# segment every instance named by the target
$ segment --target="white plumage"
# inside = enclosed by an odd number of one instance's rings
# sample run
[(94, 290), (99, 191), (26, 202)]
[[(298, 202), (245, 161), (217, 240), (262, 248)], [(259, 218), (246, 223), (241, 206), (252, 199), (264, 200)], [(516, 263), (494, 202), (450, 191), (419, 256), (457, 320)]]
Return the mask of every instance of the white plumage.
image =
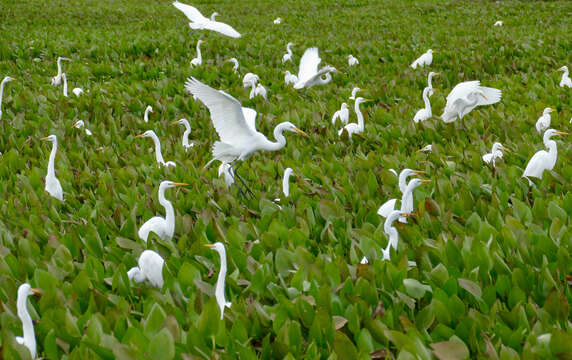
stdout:
[(358, 59), (353, 56), (351, 54), (347, 56), (348, 60), (348, 65), (350, 66), (354, 66), (359, 64), (359, 63)]
[(284, 74), (285, 74), (284, 79), (286, 85), (298, 83), (298, 78), (295, 74), (291, 74), (289, 71), (285, 71)]
[(239, 64), (238, 60), (234, 57), (226, 61), (233, 63), (233, 72), (236, 73), (238, 72)]
[(138, 267), (131, 268), (128, 272), (128, 278), (133, 280), (138, 283), (148, 280), (151, 284), (151, 285), (160, 289), (163, 287), (163, 278), (162, 271), (164, 264), (164, 260), (157, 252), (150, 250), (144, 250), (141, 254), (138, 260)]
[(529, 161), (522, 176), (528, 179), (531, 186), (532, 182), (528, 177), (535, 177), (541, 179), (544, 171), (553, 169), (557, 160), (557, 146), (556, 141), (550, 139), (551, 137), (557, 135), (567, 135), (567, 133), (555, 130), (556, 129), (547, 129), (543, 136), (543, 143), (549, 151), (541, 150), (535, 153)]
[(501, 143), (497, 142), (495, 142), (492, 147), (491, 152), (486, 154), (482, 156), (483, 161), (486, 163), (491, 163), (493, 167), (493, 169), (496, 165), (496, 161), (497, 159), (501, 159), (503, 158), (503, 154), (502, 150), (508, 151)]
[(205, 246), (210, 248), (218, 252), (220, 257), (220, 269), (216, 284), (215, 291), (215, 297), (220, 309), (221, 315), (220, 319), (222, 320), (224, 317), (224, 311), (226, 307), (230, 308), (232, 304), (226, 301), (224, 292), (225, 284), (225, 280), (227, 269), (226, 251), (224, 245), (220, 242), (213, 244), (206, 244)]
[(19, 286), (17, 296), (17, 313), (22, 323), (23, 331), (23, 337), (17, 336), (16, 338), (16, 342), (27, 347), (30, 353), (32, 359), (36, 359), (36, 341), (32, 319), (27, 308), (27, 300), (29, 295), (41, 295), (41, 290), (32, 288), (27, 282)]
[[(320, 64), (321, 60), (318, 53), (318, 48), (313, 47), (307, 49), (304, 53), (300, 61), (298, 77), (298, 82), (294, 85), (294, 89), (309, 88), (316, 85), (321, 85), (329, 83), (332, 80), (330, 72), (338, 71), (333, 67), (327, 65), (318, 71), (318, 65)], [(323, 79), (322, 76), (326, 76)]]
[(58, 86), (61, 84), (62, 78), (62, 66), (61, 61), (71, 61), (71, 59), (63, 57), (58, 57), (57, 62), (57, 64), (58, 72), (56, 76), (52, 77), (51, 82), (52, 85), (54, 86)]
[(166, 163), (162, 155), (160, 140), (153, 130), (149, 130), (147, 131), (146, 131), (142, 134), (135, 136), (135, 138), (150, 138), (153, 140), (155, 149), (155, 154), (156, 160), (159, 165), (160, 166), (164, 166), (168, 167), (171, 166), (176, 167), (176, 163), (173, 161), (167, 161)]
[(190, 21), (189, 25), (192, 29), (197, 30), (202, 29), (215, 31), (227, 36), (235, 38), (238, 38), (242, 35), (229, 25), (221, 22), (211, 20), (203, 16), (195, 7), (175, 1), (173, 4), (174, 6), (185, 14)]
[(434, 90), (433, 88), (426, 87), (423, 92), (423, 93), (422, 97), (425, 105), (425, 108), (418, 110), (413, 119), (414, 122), (417, 123), (420, 121), (424, 121), (432, 117), (432, 113), (431, 106), (429, 99), (429, 97), (433, 94)]
[(14, 81), (15, 79), (9, 76), (5, 76), (1, 83), (0, 84), (0, 121), (2, 117), (2, 101), (4, 88), (5, 84), (11, 81)]
[(45, 190), (52, 196), (61, 201), (64, 201), (63, 194), (63, 190), (59, 180), (56, 178), (55, 171), (55, 158), (57, 151), (57, 147), (58, 143), (56, 135), (51, 135), (40, 140), (53, 142), (52, 149), (49, 158), (47, 173), (45, 180)]
[(355, 100), (357, 93), (357, 92), (361, 90), (359, 87), (355, 87), (352, 89), (351, 96), (350, 95), (349, 99), (354, 100)]
[(433, 58), (433, 52), (430, 48), (429, 50), (414, 61), (410, 66), (415, 70), (418, 66), (421, 67), (427, 66), (431, 65)]
[(456, 85), (447, 97), (447, 104), (441, 117), (443, 121), (447, 123), (455, 121), (457, 117), (462, 118), (477, 106), (488, 105), (499, 102), (501, 99), (502, 92), (498, 89), (480, 86), (480, 81), (467, 81)]
[[(414, 205), (413, 193), (414, 189), (421, 185), (421, 184), (430, 182), (430, 180), (427, 180), (415, 178), (411, 179), (403, 191), (402, 189), (401, 208), (401, 212), (405, 212), (409, 213), (413, 211)], [(395, 210), (397, 199), (391, 199), (381, 205), (377, 212), (381, 217), (387, 217), (391, 212)], [(399, 221), (404, 223), (407, 222), (406, 217), (401, 217)]]
[(144, 115), (144, 121), (147, 123), (149, 120), (149, 113), (153, 113), (153, 109), (152, 108), (150, 105), (148, 105), (145, 110)]
[(286, 168), (283, 175), (282, 187), (284, 196), (287, 197), (289, 197), (289, 179), (292, 174), (293, 174), (293, 170), (290, 168)]
[(292, 53), (291, 47), (296, 44), (289, 42), (286, 47), (287, 53), (283, 55), (282, 59), (282, 63), (284, 63), (288, 61), (291, 61), (292, 59), (293, 51)]
[(197, 41), (196, 48), (197, 56), (191, 60), (191, 66), (198, 66), (202, 65), (202, 55), (200, 47), (201, 44), (205, 42), (204, 40), (200, 39)]
[(92, 132), (88, 129), (85, 126), (85, 124), (83, 120), (80, 120), (75, 123), (74, 123), (73, 127), (80, 129), (85, 128), (85, 131), (86, 135), (91, 136), (92, 134)]
[(158, 195), (159, 203), (165, 208), (166, 214), (165, 218), (158, 216), (153, 217), (144, 223), (138, 231), (138, 236), (147, 243), (149, 234), (153, 232), (163, 240), (169, 240), (173, 237), (175, 228), (175, 214), (173, 206), (171, 202), (165, 198), (165, 189), (172, 188), (178, 186), (184, 186), (189, 185), (184, 183), (178, 183), (170, 181), (162, 181), (159, 186)]
[(344, 125), (348, 123), (349, 117), (349, 111), (348, 104), (344, 102), (341, 106), (340, 110), (339, 110), (335, 112), (332, 118), (332, 125), (335, 125), (336, 120), (339, 119)]
[(182, 145), (187, 153), (188, 149), (194, 146), (194, 144), (189, 142), (189, 136), (191, 132), (191, 128), (189, 123), (188, 120), (183, 118), (177, 121), (175, 121), (171, 123), (172, 125), (179, 124), (184, 126), (185, 128), (182, 139)]
[(562, 71), (563, 73), (560, 83), (560, 87), (565, 87), (572, 88), (572, 81), (570, 77), (569, 76), (569, 70), (567, 66), (563, 66), (556, 71)]
[(535, 126), (538, 133), (542, 133), (543, 132), (550, 127), (551, 120), (551, 116), (550, 113), (555, 111), (554, 110), (548, 107), (546, 108), (545, 108), (542, 115), (537, 121)]
[(441, 74), (437, 72), (429, 72), (427, 79), (427, 83), (428, 83), (427, 87), (433, 88), (432, 85), (432, 81), (433, 77), (438, 76)]
[(371, 101), (372, 100), (364, 99), (362, 97), (358, 97), (355, 101), (354, 108), (358, 121), (357, 123), (350, 123), (346, 125), (338, 131), (339, 136), (341, 136), (344, 130), (347, 131), (349, 138), (351, 139), (353, 134), (358, 133), (362, 133), (364, 130), (364, 116), (359, 108), (359, 104)]

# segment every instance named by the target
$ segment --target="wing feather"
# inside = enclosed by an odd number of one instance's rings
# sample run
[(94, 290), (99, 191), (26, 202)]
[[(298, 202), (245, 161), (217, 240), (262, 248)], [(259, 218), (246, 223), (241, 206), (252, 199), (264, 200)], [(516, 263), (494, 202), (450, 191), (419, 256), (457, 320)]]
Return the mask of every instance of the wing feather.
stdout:
[(494, 104), (500, 101), (502, 95), (502, 91), (498, 89), (487, 87), (479, 87), (480, 90), (483, 91), (484, 95), (485, 95), (486, 99), (480, 97), (478, 105), (487, 105)]
[(257, 112), (254, 110), (250, 108), (244, 107), (242, 107), (243, 116), (244, 116), (246, 122), (250, 129), (251, 129), (256, 132), (256, 120)]
[(304, 53), (300, 61), (299, 71), (298, 76), (298, 82), (306, 81), (316, 74), (318, 70), (318, 66), (321, 61), (320, 56), (319, 58), (318, 48), (314, 47), (307, 49)]
[(210, 21), (209, 19), (208, 23), (206, 23), (204, 28), (206, 29), (215, 31), (227, 36), (235, 38), (237, 38), (241, 37), (241, 34), (228, 24), (216, 21)]
[(210, 20), (202, 15), (199, 10), (198, 10), (194, 7), (174, 0), (173, 4), (176, 8), (185, 14), (190, 21), (198, 23), (205, 23), (210, 21)]

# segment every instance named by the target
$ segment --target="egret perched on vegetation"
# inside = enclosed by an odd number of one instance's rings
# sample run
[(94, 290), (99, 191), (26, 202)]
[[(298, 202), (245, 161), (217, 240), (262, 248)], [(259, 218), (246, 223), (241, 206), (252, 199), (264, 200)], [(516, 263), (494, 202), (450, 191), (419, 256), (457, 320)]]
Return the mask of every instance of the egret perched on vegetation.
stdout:
[(429, 49), (429, 50), (414, 61), (410, 66), (414, 69), (415, 69), (419, 66), (420, 67), (424, 67), (426, 64), (427, 66), (431, 65), (433, 58), (433, 50)]
[[(398, 187), (401, 193), (404, 194), (407, 188), (407, 178), (411, 176), (416, 175), (424, 174), (424, 171), (416, 170), (405, 168), (399, 173), (398, 178)], [(397, 199), (390, 199), (383, 204), (378, 210), (378, 214), (387, 214), (391, 212), (395, 207)], [(392, 171), (397, 177), (397, 172), (393, 169), (389, 169), (394, 171)]]
[(15, 79), (9, 76), (6, 76), (2, 81), (0, 84), (0, 121), (2, 117), (2, 101), (4, 89), (5, 84), (11, 81), (14, 81)]
[(563, 72), (563, 74), (559, 85), (561, 86), (559, 87), (565, 87), (572, 88), (572, 81), (570, 77), (569, 76), (569, 70), (567, 66), (563, 66), (557, 70)]
[(61, 201), (64, 201), (63, 194), (63, 190), (59, 180), (56, 178), (55, 171), (55, 159), (57, 151), (57, 144), (58, 146), (57, 136), (52, 134), (47, 137), (41, 138), (42, 141), (48, 141), (52, 142), (52, 149), (50, 154), (49, 159), (47, 170), (47, 174), (45, 180), (45, 190), (52, 196)]
[(238, 60), (237, 59), (233, 57), (233, 58), (226, 60), (229, 62), (233, 63), (233, 72), (236, 73), (238, 72), (239, 64)]
[(130, 269), (127, 273), (129, 279), (139, 283), (140, 283), (148, 279), (151, 285), (160, 289), (163, 287), (163, 279), (162, 270), (165, 261), (159, 254), (151, 250), (144, 250), (141, 254), (138, 260), (138, 266)]
[(332, 119), (332, 124), (333, 126), (338, 118), (344, 125), (348, 123), (349, 117), (349, 111), (348, 104), (344, 102), (341, 106), (340, 110), (336, 111), (333, 116)]
[(292, 42), (289, 42), (286, 47), (287, 53), (283, 55), (282, 59), (282, 63), (284, 63), (288, 61), (292, 61), (292, 57), (293, 53), (291, 49), (292, 46), (296, 44)]
[(191, 60), (191, 66), (200, 66), (202, 63), (202, 56), (200, 46), (201, 44), (207, 42), (205, 41), (201, 39), (200, 38), (197, 42), (196, 47), (197, 56)]
[(432, 146), (433, 145), (429, 144), (418, 150), (416, 151), (419, 152), (431, 152), (432, 150)]
[(150, 105), (148, 105), (145, 110), (144, 115), (144, 121), (147, 123), (149, 120), (149, 113), (153, 113), (153, 109), (152, 108)]
[(350, 66), (354, 66), (359, 64), (359, 63), (358, 59), (353, 56), (351, 54), (347, 56), (348, 61), (348, 65)]
[(175, 214), (173, 206), (171, 202), (165, 198), (165, 191), (167, 189), (179, 186), (187, 186), (188, 184), (169, 181), (162, 181), (159, 186), (158, 195), (159, 203), (165, 208), (166, 214), (165, 218), (158, 216), (153, 217), (144, 223), (138, 231), (138, 236), (147, 243), (149, 234), (152, 232), (159, 236), (163, 240), (169, 240), (173, 237), (175, 229)]
[(63, 95), (64, 97), (68, 97), (68, 89), (67, 78), (66, 73), (62, 73), (61, 77), (63, 82)]
[(294, 85), (294, 89), (310, 88), (316, 85), (321, 85), (329, 83), (332, 78), (330, 73), (338, 71), (332, 66), (327, 65), (318, 71), (318, 66), (322, 59), (319, 57), (318, 48), (314, 47), (307, 49), (304, 53), (300, 61), (298, 77), (298, 82)]
[(30, 352), (31, 358), (36, 359), (36, 342), (32, 318), (29, 313), (27, 307), (27, 300), (29, 295), (41, 295), (43, 291), (31, 287), (27, 282), (19, 286), (17, 296), (17, 313), (22, 323), (23, 331), (23, 337), (16, 336), (16, 341), (20, 344), (26, 346)]
[(486, 154), (482, 156), (482, 158), (485, 163), (489, 163), (492, 164), (493, 168), (496, 166), (496, 160), (498, 159), (502, 159), (503, 157), (503, 150), (508, 152), (509, 150), (502, 145), (501, 143), (497, 142), (495, 142), (492, 147), (491, 152)]
[(355, 87), (352, 89), (351, 96), (350, 95), (349, 99), (354, 100), (355, 100), (357, 93), (357, 92), (361, 90), (359, 87)]
[(503, 24), (503, 21), (496, 21), (494, 24), (495, 27), (500, 26), (504, 25)]
[(231, 302), (226, 301), (224, 292), (225, 286), (225, 279), (227, 271), (227, 267), (226, 252), (224, 244), (220, 242), (216, 242), (215, 244), (205, 244), (205, 246), (214, 250), (218, 252), (220, 257), (220, 269), (217, 280), (215, 288), (215, 297), (220, 309), (221, 315), (220, 319), (222, 320), (224, 317), (224, 311), (225, 307), (231, 308)]
[(282, 190), (285, 197), (289, 197), (289, 179), (292, 174), (293, 176), (293, 170), (290, 168), (286, 168), (284, 171), (282, 183)]
[(174, 121), (170, 123), (173, 125), (179, 124), (184, 126), (185, 128), (182, 139), (182, 144), (185, 150), (186, 153), (188, 149), (194, 145), (194, 144), (189, 142), (189, 136), (191, 132), (191, 128), (189, 123), (187, 119), (184, 118), (177, 121)]
[(423, 94), (422, 96), (425, 106), (425, 108), (418, 110), (413, 119), (414, 122), (417, 123), (420, 121), (424, 121), (432, 117), (432, 113), (431, 106), (429, 99), (430, 96), (432, 96), (435, 89), (428, 87), (427, 87), (423, 90)]
[(536, 128), (539, 134), (543, 132), (550, 127), (551, 120), (551, 116), (550, 113), (556, 111), (548, 107), (546, 108), (545, 108), (541, 117), (540, 116), (536, 123)]
[(58, 86), (61, 84), (62, 78), (62, 66), (61, 62), (62, 60), (67, 61), (71, 61), (71, 59), (64, 57), (58, 57), (57, 62), (57, 67), (58, 71), (56, 76), (52, 77), (51, 82), (52, 85), (54, 86)]
[(173, 4), (174, 6), (185, 14), (190, 21), (189, 25), (192, 29), (197, 30), (202, 29), (215, 31), (227, 36), (235, 38), (239, 38), (241, 35), (233, 28), (231, 26), (221, 22), (211, 20), (203, 16), (195, 7), (175, 1)]
[(447, 97), (446, 108), (445, 106), (444, 112), (441, 116), (442, 120), (446, 123), (452, 122), (456, 120), (457, 116), (461, 119), (477, 106), (494, 104), (501, 100), (502, 91), (498, 89), (480, 86), (480, 81), (469, 81), (457, 84)]
[[(410, 180), (402, 194), (401, 203), (401, 212), (413, 212), (414, 204), (413, 193), (414, 189), (424, 183), (428, 183), (431, 181), (429, 180), (414, 178)], [(380, 207), (377, 212), (380, 216), (387, 217), (395, 208), (396, 203), (396, 199), (389, 200)], [(403, 223), (407, 222), (406, 217), (402, 217), (398, 220)]]
[[(78, 129), (81, 129), (85, 127), (84, 121), (82, 120), (80, 120), (73, 124), (73, 128), (74, 127)], [(92, 134), (92, 133), (89, 129), (85, 128), (85, 131), (86, 135), (91, 136)]]
[(355, 123), (350, 123), (346, 125), (337, 133), (341, 136), (344, 130), (346, 130), (351, 140), (353, 134), (360, 133), (364, 131), (364, 117), (360, 109), (359, 110), (359, 105), (366, 102), (371, 102), (372, 100), (361, 98), (363, 97), (358, 97), (355, 101), (354, 110), (356, 114), (358, 120), (357, 124)]
[(294, 84), (298, 82), (298, 78), (295, 74), (291, 74), (290, 71), (285, 71), (284, 74), (285, 74), (284, 79), (286, 85), (293, 84)]
[(147, 131), (146, 131), (142, 134), (135, 136), (135, 138), (140, 138), (147, 137), (152, 139), (154, 143), (155, 149), (155, 155), (157, 163), (161, 166), (162, 165), (167, 167), (171, 166), (176, 167), (176, 162), (172, 161), (165, 162), (163, 157), (162, 154), (160, 141), (158, 137), (153, 130), (149, 130)]
[[(427, 87), (432, 88), (433, 88), (432, 83), (432, 81), (433, 77), (440, 76), (440, 73), (438, 72), (429, 72), (427, 79)], [(436, 90), (435, 88), (434, 90)]]
[(557, 146), (556, 141), (550, 139), (551, 137), (557, 135), (567, 135), (568, 133), (555, 130), (556, 129), (547, 129), (543, 136), (543, 143), (549, 151), (541, 150), (535, 153), (528, 163), (522, 176), (527, 178), (529, 180), (529, 184), (532, 185), (532, 181), (528, 177), (535, 177), (541, 179), (544, 171), (553, 169), (557, 160)]
[(231, 165), (225, 162), (221, 162), (221, 163), (218, 170), (218, 176), (220, 177), (224, 175), (224, 180), (227, 187), (231, 186), (234, 182), (234, 176), (233, 174)]

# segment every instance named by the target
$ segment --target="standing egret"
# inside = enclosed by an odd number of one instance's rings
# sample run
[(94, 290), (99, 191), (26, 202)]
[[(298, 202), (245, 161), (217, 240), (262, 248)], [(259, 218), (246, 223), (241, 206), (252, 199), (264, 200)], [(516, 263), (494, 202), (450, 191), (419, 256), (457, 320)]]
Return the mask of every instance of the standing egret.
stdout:
[(415, 69), (419, 66), (420, 67), (424, 67), (426, 64), (427, 66), (431, 65), (433, 58), (433, 50), (429, 49), (429, 50), (414, 61), (410, 66), (414, 69)]
[(350, 123), (346, 125), (337, 133), (341, 136), (344, 130), (346, 130), (351, 140), (353, 134), (358, 133), (362, 133), (364, 130), (364, 117), (359, 107), (360, 103), (371, 102), (372, 100), (361, 98), (363, 97), (359, 97), (355, 99), (354, 111), (356, 112), (358, 123)]
[(267, 91), (264, 86), (262, 86), (259, 82), (255, 89), (254, 95), (257, 96), (262, 96), (266, 101), (267, 99)]
[(160, 140), (153, 130), (149, 130), (147, 131), (146, 131), (142, 134), (135, 136), (135, 138), (142, 138), (147, 137), (152, 139), (154, 143), (155, 149), (155, 155), (157, 163), (161, 166), (162, 165), (167, 167), (171, 166), (176, 167), (176, 163), (172, 161), (165, 162), (162, 155)]
[(144, 121), (147, 123), (149, 120), (149, 113), (153, 113), (153, 109), (152, 108), (150, 105), (148, 105), (145, 110), (144, 115)]
[(248, 72), (250, 73), (245, 74), (242, 81), (245, 88), (250, 87), (251, 87), (253, 83), (255, 85), (259, 80), (259, 79), (258, 75)]
[(47, 173), (45, 180), (45, 190), (52, 196), (61, 201), (64, 201), (63, 194), (63, 190), (59, 180), (56, 178), (55, 171), (55, 158), (57, 151), (57, 145), (58, 143), (56, 135), (50, 135), (47, 137), (41, 138), (42, 141), (48, 141), (52, 142), (52, 149), (49, 158)]
[[(330, 72), (338, 72), (333, 66), (328, 65), (319, 70), (318, 67), (321, 61), (318, 51), (319, 48), (313, 47), (307, 49), (304, 53), (300, 61), (298, 77), (298, 82), (294, 85), (294, 89), (310, 88), (316, 85), (321, 85), (329, 83), (332, 78)], [(322, 76), (326, 76), (323, 79)]]
[(503, 24), (503, 21), (496, 21), (494, 24), (495, 27), (500, 26), (504, 25)]
[(36, 359), (36, 342), (32, 318), (29, 313), (27, 307), (27, 300), (29, 295), (41, 295), (41, 290), (33, 288), (27, 283), (21, 284), (18, 289), (17, 302), (17, 313), (22, 323), (23, 331), (23, 337), (16, 337), (16, 341), (20, 344), (26, 346), (30, 352), (31, 358)]
[(202, 58), (200, 46), (202, 43), (207, 42), (201, 39), (200, 39), (197, 41), (196, 48), (197, 56), (191, 60), (191, 66), (200, 66), (202, 63)]
[(299, 81), (298, 80), (297, 76), (295, 74), (291, 74), (289, 71), (286, 71), (284, 72), (285, 76), (284, 78), (286, 85), (293, 84), (294, 84)]
[(340, 110), (336, 111), (333, 116), (332, 119), (332, 125), (335, 125), (336, 120), (339, 119), (344, 125), (348, 123), (349, 117), (349, 111), (348, 104), (344, 102), (341, 106)]
[(570, 77), (569, 76), (569, 70), (567, 66), (563, 66), (557, 70), (563, 72), (563, 74), (559, 85), (561, 86), (559, 87), (565, 87), (572, 88), (572, 81)]
[(493, 167), (493, 169), (496, 165), (496, 161), (497, 159), (501, 159), (503, 158), (503, 154), (502, 150), (509, 151), (508, 149), (504, 147), (501, 143), (497, 142), (495, 142), (492, 147), (491, 152), (486, 154), (482, 156), (483, 161), (487, 163), (491, 163)]
[[(212, 150), (213, 158), (207, 165), (216, 159), (230, 164), (237, 160), (241, 163), (254, 153), (260, 150), (275, 151), (283, 148), (286, 144), (286, 140), (283, 134), (284, 131), (296, 132), (307, 137), (308, 135), (289, 122), (284, 122), (277, 125), (274, 130), (274, 135), (276, 142), (269, 141), (265, 136), (256, 130), (254, 120), (256, 113), (253, 109), (247, 109), (254, 115), (251, 120), (245, 118), (243, 109), (240, 102), (230, 95), (223, 91), (218, 91), (202, 83), (194, 78), (189, 78), (185, 85), (187, 91), (196, 96), (206, 105), (210, 112), (212, 122), (220, 138), (213, 146)], [(245, 185), (236, 171), (240, 165), (233, 169), (233, 174)]]
[(221, 315), (220, 319), (222, 320), (224, 317), (224, 311), (225, 307), (231, 308), (231, 302), (226, 302), (224, 291), (225, 285), (225, 279), (227, 271), (227, 267), (226, 252), (224, 244), (220, 242), (216, 242), (215, 244), (206, 244), (203, 245), (214, 250), (218, 252), (220, 257), (220, 269), (216, 284), (215, 291), (215, 297), (220, 309)]
[(359, 87), (355, 87), (352, 89), (351, 96), (350, 95), (349, 99), (354, 100), (355, 100), (357, 93), (357, 92), (361, 90)]
[(184, 118), (177, 121), (174, 121), (170, 123), (173, 125), (179, 124), (184, 126), (185, 128), (182, 139), (182, 144), (185, 150), (185, 152), (194, 145), (193, 143), (189, 143), (189, 136), (191, 132), (191, 128), (189, 123), (187, 119)]
[[(85, 125), (83, 120), (80, 120), (73, 124), (73, 127), (80, 129), (84, 128)], [(86, 135), (91, 136), (92, 134), (92, 133), (89, 129), (85, 128), (85, 131)]]
[[(398, 187), (401, 193), (405, 193), (407, 186), (407, 178), (413, 175), (418, 175), (426, 173), (423, 171), (406, 168), (402, 170), (399, 174), (398, 179)], [(395, 207), (397, 199), (390, 199), (380, 206), (378, 210), (378, 214), (389, 214)], [(397, 172), (391, 168), (390, 171), (393, 170), (392, 174), (393, 172), (397, 177)]]
[(218, 175), (220, 178), (223, 174), (224, 176), (224, 180), (227, 187), (231, 186), (234, 182), (234, 176), (232, 172), (232, 168), (231, 165), (225, 162), (221, 162), (221, 164), (219, 167), (218, 171)]
[(162, 271), (165, 261), (159, 254), (151, 250), (144, 250), (141, 254), (138, 260), (138, 266), (132, 268), (127, 272), (128, 278), (133, 280), (138, 284), (148, 279), (151, 285), (160, 289), (163, 287), (163, 278)]
[(430, 144), (416, 151), (419, 152), (432, 152), (432, 145)]
[(279, 17), (277, 18), (272, 22), (275, 24), (281, 24), (282, 19)]
[[(429, 180), (414, 178), (407, 183), (407, 186), (403, 192), (401, 200), (401, 212), (413, 212), (414, 204), (413, 193), (414, 189), (424, 183), (428, 183), (431, 181)], [(382, 217), (386, 217), (395, 209), (396, 199), (391, 199), (385, 203), (378, 209), (377, 213)], [(398, 220), (403, 223), (407, 222), (406, 217), (402, 217)]]
[(66, 73), (62, 73), (61, 78), (62, 76), (63, 84), (63, 95), (64, 97), (68, 97), (68, 87)]
[(359, 64), (359, 63), (358, 59), (353, 56), (351, 54), (347, 56), (348, 61), (348, 65), (350, 66), (354, 66)]
[(173, 4), (175, 7), (185, 14), (190, 21), (189, 25), (192, 29), (197, 30), (202, 30), (202, 29), (215, 31), (227, 36), (235, 38), (238, 38), (242, 35), (229, 25), (221, 22), (211, 20), (203, 16), (195, 7), (175, 1)]
[(382, 260), (390, 261), (390, 250), (392, 246), (397, 252), (398, 244), (398, 234), (397, 230), (393, 225), (394, 221), (398, 219), (405, 218), (411, 214), (409, 212), (405, 212), (394, 210), (386, 217), (384, 224), (384, 231), (388, 238), (388, 243), (385, 249), (382, 249)]
[(429, 88), (431, 87), (427, 87), (423, 90), (423, 94), (422, 96), (425, 106), (425, 108), (418, 110), (418, 111), (415, 115), (413, 120), (416, 124), (420, 121), (424, 121), (432, 117), (432, 113), (431, 106), (429, 99), (429, 97), (433, 95), (433, 92), (437, 89)]
[(16, 79), (6, 75), (0, 84), (0, 121), (2, 117), (2, 101), (4, 88), (5, 84), (11, 81), (13, 81)]
[(239, 64), (238, 60), (234, 57), (226, 61), (229, 62), (233, 63), (233, 72), (236, 73), (238, 72)]
[(78, 97), (84, 92), (82, 88), (77, 87), (72, 90), (72, 93)]
[(456, 120), (457, 116), (461, 119), (477, 106), (494, 104), (501, 100), (502, 91), (498, 89), (480, 86), (480, 81), (467, 81), (456, 85), (447, 97), (446, 107), (441, 117), (446, 124)]
[(522, 176), (527, 178), (531, 186), (532, 182), (528, 177), (535, 177), (541, 179), (544, 171), (553, 169), (557, 160), (557, 146), (556, 141), (550, 139), (555, 135), (567, 135), (568, 133), (555, 130), (556, 129), (547, 129), (543, 136), (543, 142), (549, 151), (541, 150), (535, 153), (528, 163)]
[(292, 57), (293, 53), (291, 49), (292, 46), (296, 44), (292, 42), (289, 42), (286, 47), (287, 53), (283, 55), (282, 59), (282, 63), (284, 63), (288, 61), (292, 61)]
[(426, 86), (432, 88), (432, 78), (436, 76), (438, 76), (441, 74), (438, 72), (429, 72), (427, 79), (427, 80), (428, 85)]
[(58, 72), (56, 76), (52, 77), (51, 82), (51, 83), (53, 86), (57, 86), (61, 84), (62, 78), (62, 66), (61, 62), (62, 60), (67, 61), (71, 61), (71, 59), (63, 57), (58, 57), (57, 62), (57, 66)]
[(551, 116), (550, 113), (555, 111), (556, 110), (549, 108), (551, 107), (546, 107), (548, 108), (545, 108), (542, 115), (537, 121), (535, 126), (539, 134), (543, 132), (550, 127), (551, 120)]
[(175, 214), (173, 206), (171, 202), (165, 198), (165, 189), (181, 186), (187, 186), (188, 184), (169, 181), (161, 181), (158, 192), (159, 203), (165, 208), (166, 214), (165, 218), (158, 216), (153, 217), (144, 223), (138, 231), (138, 236), (147, 243), (149, 233), (152, 232), (159, 236), (163, 240), (169, 240), (173, 237), (175, 229)]
[(293, 174), (293, 170), (290, 168), (286, 168), (283, 175), (282, 188), (283, 193), (285, 197), (289, 197), (289, 179), (292, 174)]

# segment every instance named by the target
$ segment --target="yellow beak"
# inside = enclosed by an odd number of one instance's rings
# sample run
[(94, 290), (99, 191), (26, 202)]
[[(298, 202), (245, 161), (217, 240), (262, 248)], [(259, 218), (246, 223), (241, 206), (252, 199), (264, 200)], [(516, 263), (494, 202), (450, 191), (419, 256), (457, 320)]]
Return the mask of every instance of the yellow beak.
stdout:
[(140, 138), (144, 136), (146, 134), (142, 134), (135, 136), (135, 138)]
[(40, 289), (34, 288), (29, 289), (31, 290), (34, 295), (38, 295), (39, 296), (43, 294), (44, 292)]
[(557, 111), (554, 109), (550, 108), (550, 112), (549, 110), (550, 113)]
[(431, 180), (421, 179), (420, 182), (423, 183), (427, 183), (431, 182)]
[(179, 121), (177, 120), (175, 121), (173, 121), (169, 124), (174, 125), (175, 125), (179, 123)]
[(297, 128), (294, 129), (294, 130), (301, 135), (308, 138), (309, 137), (308, 134)]
[(49, 137), (44, 137), (39, 140), (45, 141), (48, 141), (49, 139)]
[(562, 135), (568, 135), (568, 133), (566, 132), (556, 131), (557, 134)]
[(374, 100), (370, 99), (364, 99), (364, 102), (374, 102)]
[(410, 217), (412, 214), (413, 213), (407, 212), (402, 212), (400, 215), (404, 217)]
[(416, 174), (425, 174), (425, 171), (413, 170), (413, 173)]
[(174, 186), (187, 186), (190, 184), (184, 183), (173, 183)]
[(432, 91), (437, 92), (438, 92), (438, 89), (436, 88), (432, 88)]
[(204, 244), (204, 246), (210, 248), (214, 248), (214, 245), (212, 244)]
[(438, 72), (437, 72), (432, 75), (434, 76), (438, 76), (442, 75)]
[(503, 146), (501, 146), (501, 149), (507, 152), (511, 152), (511, 150)]

